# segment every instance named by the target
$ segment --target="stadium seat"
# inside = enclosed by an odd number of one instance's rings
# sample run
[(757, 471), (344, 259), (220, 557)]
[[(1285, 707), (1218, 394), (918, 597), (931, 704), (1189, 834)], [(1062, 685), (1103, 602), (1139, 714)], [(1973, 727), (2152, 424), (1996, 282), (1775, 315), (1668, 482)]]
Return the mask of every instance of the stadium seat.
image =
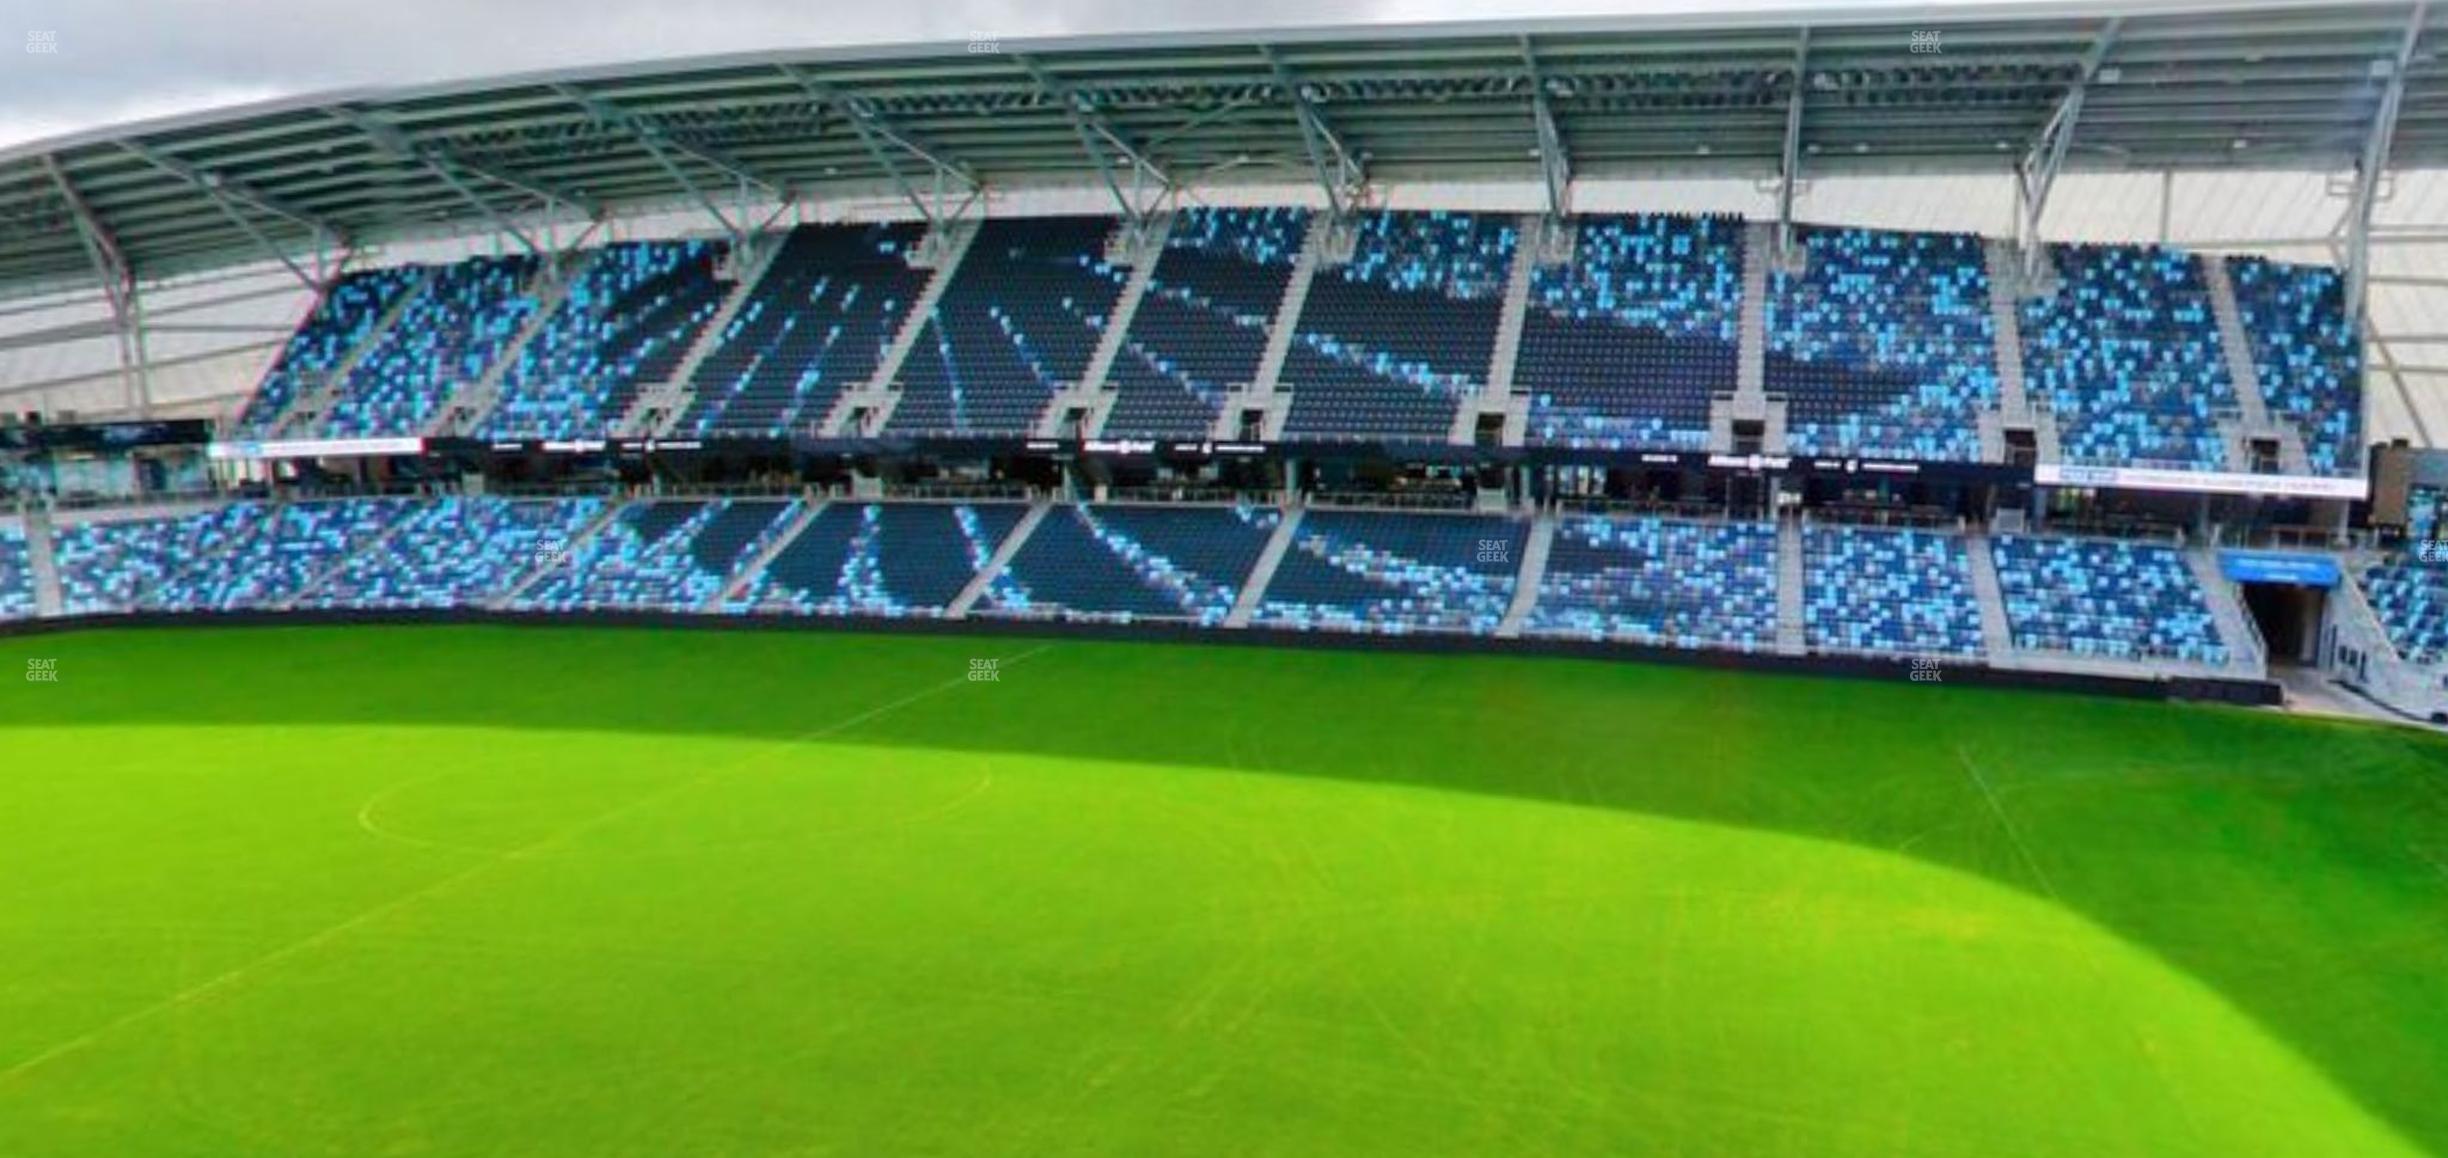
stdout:
[(1983, 653), (1979, 606), (1973, 587), (1970, 559), (1962, 538), (1954, 533), (1911, 529), (1875, 529), (1839, 526), (1809, 528), (1804, 534), (1805, 560), (1804, 624), (1806, 641), (1813, 649), (1934, 657), (1975, 658)]
[(330, 438), (409, 437), (420, 435), (457, 391), (480, 380), (532, 315), (537, 302), (525, 290), (538, 269), (532, 256), (471, 259), (436, 270), (339, 383), (333, 402), (315, 426), (316, 434)]
[(2214, 618), (2193, 571), (2178, 551), (2165, 545), (2129, 541), (2000, 535), (1991, 543), (2001, 590), (2016, 647), (2127, 661), (2174, 660), (2215, 666), (2227, 663), (2228, 649), (2217, 633)]
[(1765, 390), (1788, 398), (1787, 446), (1795, 454), (1835, 456), (1861, 455), (1929, 461), (1976, 461), (1982, 454), (1977, 415), (1998, 407), (1999, 383), (1983, 246), (1973, 235), (1806, 227), (1797, 231), (1806, 261), (1802, 273), (1775, 272), (1768, 293)]
[(1119, 620), (1188, 620), (1212, 627), (1228, 616), (1280, 517), (1273, 509), (1099, 505), (1061, 507), (1042, 519), (1005, 570), (989, 582), (973, 614)]
[(1512, 599), (1526, 537), (1525, 522), (1498, 516), (1417, 514), (1322, 510), (1306, 515), (1262, 597), (1254, 623), (1303, 630), (1322, 629), (1400, 634), (1427, 631), (1491, 635), (1503, 620)]
[(1028, 435), (1054, 394), (1083, 380), (1128, 275), (1104, 260), (1105, 248), (1119, 222), (1106, 216), (987, 220), (962, 257), (899, 372), (900, 397), (885, 425), (887, 434)]
[(1739, 218), (1646, 215), (1576, 218), (1574, 258), (1566, 265), (1538, 267), (1533, 276), (1514, 375), (1514, 390), (1531, 398), (1527, 440), (1534, 445), (1613, 449), (1704, 450), (1708, 445), (1711, 396), (1737, 387), (1744, 233)]
[(2362, 343), (2344, 310), (2344, 276), (2334, 268), (2283, 264), (2258, 257), (2238, 256), (2226, 259), (2263, 398), (2272, 418), (2292, 424), (2301, 437), (2310, 469), (2322, 475), (2351, 474), (2361, 469)]
[(1306, 239), (1309, 215), (1305, 210), (1282, 208), (1241, 209), (1193, 208), (1178, 214), (1106, 380), (1117, 396), (1101, 432), (1110, 438), (1205, 438), (1217, 422), (1229, 390), (1254, 382), (1269, 341), (1269, 332)]
[(1537, 599), (1523, 628), (1525, 634), (1570, 637), (1596, 641), (1621, 640), (1663, 646), (1753, 651), (1773, 648), (1778, 621), (1776, 531), (1772, 524), (1748, 522), (1694, 522), (1642, 516), (1574, 516), (1558, 523)]
[(925, 228), (908, 222), (864, 225), (805, 225), (793, 230), (692, 376), (693, 401), (676, 428), (696, 435), (785, 436), (822, 422), (843, 392), (868, 384), (925, 286), (930, 271), (909, 264)]
[(267, 438), (277, 430), (293, 403), (322, 384), (368, 338), (377, 322), (424, 279), (426, 271), (414, 265), (352, 272), (337, 280), (301, 323), (242, 410), (236, 424), (241, 434)]
[(1025, 515), (1026, 507), (1015, 503), (967, 504), (903, 502), (829, 505), (751, 581), (743, 597), (729, 604), (729, 610), (811, 615), (863, 615), (896, 618), (941, 616)]
[(635, 398), (640, 385), (669, 378), (731, 288), (714, 275), (726, 247), (709, 241), (679, 242), (623, 242), (604, 247), (583, 263), (564, 297), (517, 354), (500, 379), (497, 401), (477, 430), (479, 438), (552, 439), (607, 436)]
[(1370, 439), (1443, 442), (1461, 401), (1484, 390), (1520, 230), (1510, 217), (1441, 212), (1379, 212), (1360, 218), (1350, 260), (1316, 270), (1278, 386), (1293, 396), (1284, 429), (1285, 439)]
[(2058, 278), (2052, 292), (2023, 303), (2020, 319), (2027, 389), (2056, 412), (2064, 460), (2076, 464), (2221, 471), (2231, 465), (2217, 420), (2237, 413), (2238, 403), (2205, 283), (2192, 255), (2160, 247), (2054, 245), (2048, 250)]
[(553, 610), (659, 610), (692, 611), (707, 607), (727, 588), (740, 564), (759, 553), (797, 517), (800, 500), (649, 500), (631, 503), (567, 553), (566, 560), (520, 594), (513, 604), (519, 608)]

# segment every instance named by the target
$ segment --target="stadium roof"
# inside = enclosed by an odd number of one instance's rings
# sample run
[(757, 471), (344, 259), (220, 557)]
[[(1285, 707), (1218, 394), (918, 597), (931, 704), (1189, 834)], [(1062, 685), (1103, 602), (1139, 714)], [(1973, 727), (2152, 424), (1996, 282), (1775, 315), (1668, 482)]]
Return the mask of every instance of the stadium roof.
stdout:
[(334, 246), (699, 206), (741, 225), (742, 205), (901, 192), (924, 213), (975, 188), (1096, 187), (1135, 207), (1166, 186), (1311, 180), (1339, 200), (1370, 182), (1542, 178), (1559, 201), (1576, 178), (1813, 173), (2210, 169), (2352, 170), (2376, 139), (2388, 164), (2428, 167), (2448, 160), (2448, 78), (2431, 47), (2444, 19), (2418, 4), (2141, 3), (1992, 6), (1470, 23), (780, 51), (314, 95), (95, 131), (0, 150), (0, 293), (83, 282), (113, 267), (148, 279)]

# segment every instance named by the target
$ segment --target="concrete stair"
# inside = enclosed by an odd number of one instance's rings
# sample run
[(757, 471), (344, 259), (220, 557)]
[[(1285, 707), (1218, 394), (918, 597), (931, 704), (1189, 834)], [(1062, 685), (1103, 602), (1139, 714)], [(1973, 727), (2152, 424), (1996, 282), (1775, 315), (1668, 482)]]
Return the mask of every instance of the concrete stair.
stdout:
[(1533, 521), (1517, 580), (1513, 599), (1496, 632), (1498, 638), (1518, 638), (1536, 605), (1558, 524), (1557, 516), (1551, 512), (1542, 512)]
[(1999, 416), (2005, 426), (2032, 425), (2033, 417), (2023, 366), (2016, 295), (2010, 289), (2020, 281), (2020, 271), (2010, 243), (1991, 239), (1984, 247), (1984, 257), (1990, 285), (1990, 303), (1995, 343), (1994, 353), (2000, 382)]
[(1806, 588), (1806, 556), (1800, 520), (1789, 517), (1780, 520), (1778, 535), (1778, 618), (1776, 645), (1778, 654), (1791, 656), (1807, 654), (1807, 639), (1804, 620)]
[(762, 548), (735, 569), (733, 576), (700, 610), (716, 611), (744, 596), (754, 581), (818, 516), (829, 504), (827, 500), (811, 494), (802, 496), (802, 507), (789, 523)]
[(2011, 628), (2004, 604), (2002, 589), (1987, 532), (1976, 528), (1965, 535), (1964, 544), (1968, 557), (1973, 590), (1977, 601), (1980, 627), (1987, 662), (1994, 667), (2008, 666), (2015, 650)]
[(49, 512), (43, 506), (33, 505), (26, 508), (22, 522), (37, 616), (57, 616), (64, 613), (64, 589), (57, 567), (56, 547)]
[(1737, 402), (1764, 403), (1765, 393), (1764, 378), (1767, 343), (1767, 301), (1776, 243), (1774, 225), (1762, 222), (1752, 222), (1746, 228), (1739, 325), (1739, 361), (1735, 395)]
[(529, 571), (489, 606), (495, 610), (509, 609), (538, 582), (568, 565), (582, 547), (616, 519), (632, 500), (616, 500), (608, 503), (605, 509), (559, 546), (558, 551), (550, 559), (541, 558), (531, 561)]
[(468, 434), (482, 425), (498, 404), (502, 379), (524, 350), (546, 326), (566, 300), (571, 286), (601, 251), (590, 251), (563, 269), (549, 263), (538, 270), (525, 290), (536, 298), (536, 306), (519, 332), (502, 348), (480, 377), (448, 400), (424, 432), (427, 437)]
[(1113, 363), (1123, 350), (1132, 320), (1149, 286), (1171, 226), (1170, 214), (1152, 219), (1146, 227), (1146, 237), (1137, 245), (1125, 247), (1132, 262), (1129, 275), (1078, 386), (1088, 390), (1104, 390)]
[(2185, 559), (2198, 581), (2213, 616), (2216, 629), (2229, 654), (2227, 671), (2242, 678), (2261, 678), (2266, 666), (2265, 647), (2259, 633), (2242, 604), (2237, 586), (2224, 575), (2219, 566), (2216, 546), (2198, 542), (2184, 550)]
[(1248, 626), (1262, 602), (1264, 594), (1281, 562), (1296, 540), (1298, 528), (1306, 508), (1292, 507), (1285, 512), (1239, 592), (1234, 606), (1222, 623), (1227, 628), (1243, 628)]
[(290, 406), (273, 424), (272, 435), (278, 438), (293, 438), (305, 436), (339, 398), (341, 386), (366, 355), (391, 329), (412, 302), (424, 294), (435, 276), (434, 270), (420, 271), (415, 285), (401, 293), (369, 329), (363, 339), (317, 382), (310, 393), (292, 399)]
[(2248, 435), (2269, 437), (2274, 432), (2247, 334), (2242, 323), (2233, 285), (2225, 261), (2214, 256), (2203, 256), (2196, 262), (2204, 277), (2230, 377), (2235, 389), (2242, 423)]
[(1032, 430), (1034, 436), (1040, 438), (1060, 438), (1064, 418), (1076, 409), (1083, 414), (1077, 432), (1082, 439), (1096, 437), (1109, 417), (1116, 399), (1115, 393), (1083, 384), (1058, 392), (1050, 398)]
[(880, 427), (897, 404), (898, 394), (893, 388), (902, 367), (929, 322), (979, 229), (974, 220), (940, 223), (931, 230), (921, 251), (928, 255), (934, 270), (884, 354), (873, 376), (864, 386), (844, 391), (818, 427), (820, 433), (835, 437), (859, 436), (873, 431), (848, 431), (843, 428), (850, 415), (863, 407), (871, 412), (873, 427)]
[(1316, 273), (1330, 244), (1328, 223), (1313, 218), (1269, 330), (1269, 341), (1248, 392), (1254, 397), (1272, 395), (1279, 385), (1282, 368), (1295, 337), (1299, 320)]
[(1032, 504), (1030, 509), (946, 610), (945, 617), (949, 619), (965, 619), (996, 577), (1002, 573), (1036, 528), (1054, 508), (1052, 502), (1040, 501)]
[(1512, 391), (1533, 274), (1539, 263), (1546, 228), (1540, 217), (1521, 218), (1519, 237), (1506, 285), (1486, 383), (1485, 396), (1500, 399), (1508, 397)]
[(671, 433), (694, 400), (696, 371), (708, 355), (721, 345), (724, 332), (754, 293), (783, 244), (778, 237), (767, 244), (756, 246), (747, 255), (745, 264), (736, 269), (731, 289), (666, 379), (643, 388), (616, 425), (615, 432), (628, 437), (660, 436)]

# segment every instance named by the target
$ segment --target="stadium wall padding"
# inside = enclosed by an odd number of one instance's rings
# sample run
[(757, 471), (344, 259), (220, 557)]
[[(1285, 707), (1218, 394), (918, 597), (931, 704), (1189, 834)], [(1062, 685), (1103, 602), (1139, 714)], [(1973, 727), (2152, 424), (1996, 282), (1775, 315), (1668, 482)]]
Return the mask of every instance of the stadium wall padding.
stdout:
[(143, 612), (38, 618), (0, 623), (0, 636), (43, 634), (92, 628), (263, 627), (448, 624), (529, 627), (591, 626), (632, 629), (845, 631), (857, 633), (1171, 643), (1431, 654), (1495, 654), (1549, 656), (1727, 670), (1752, 670), (1828, 677), (2038, 690), (2139, 699), (2207, 701), (2247, 706), (2275, 706), (2284, 702), (2280, 685), (2264, 680), (2181, 677), (2145, 678), (1961, 664), (1941, 665), (1936, 679), (1919, 678), (1906, 657), (1791, 655), (1680, 648), (1624, 642), (1431, 634), (1400, 635), (1266, 628), (1217, 629), (1184, 622), (1125, 623), (985, 618), (965, 619), (723, 614), (664, 611), (551, 612), (451, 609), (188, 612)]

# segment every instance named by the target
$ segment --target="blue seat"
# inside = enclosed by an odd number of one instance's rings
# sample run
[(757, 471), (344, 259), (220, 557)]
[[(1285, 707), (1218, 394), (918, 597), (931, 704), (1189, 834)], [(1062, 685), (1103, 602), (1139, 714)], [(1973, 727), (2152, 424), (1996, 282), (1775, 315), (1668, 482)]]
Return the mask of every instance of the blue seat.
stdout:
[(728, 606), (730, 610), (785, 614), (863, 615), (893, 618), (941, 616), (1025, 515), (1026, 507), (1016, 503), (963, 504), (909, 503), (830, 504), (752, 580), (743, 596)]
[(2111, 540), (2002, 535), (1994, 539), (1992, 549), (2009, 624), (2017, 647), (2131, 661), (2168, 660), (2223, 666), (2229, 656), (2196, 576), (2179, 551), (2165, 545)]
[(1577, 516), (1558, 523), (1536, 601), (1524, 626), (1525, 634), (1628, 641), (1674, 647), (1762, 650), (1774, 645), (1778, 616), (1776, 530), (1770, 524), (1747, 522), (1694, 522), (1651, 517)]
[(2217, 419), (2239, 408), (2205, 282), (2192, 255), (2161, 247), (2055, 245), (2049, 251), (2059, 279), (2052, 292), (2022, 304), (2020, 319), (2027, 389), (2056, 412), (2064, 461), (2081, 464), (2214, 471), (2231, 466)]
[(1708, 445), (1711, 396), (1737, 388), (1744, 231), (1739, 218), (1644, 215), (1577, 218), (1573, 259), (1566, 264), (1534, 270), (1514, 375), (1514, 391), (1531, 396), (1526, 440), (1533, 445), (1615, 449), (1704, 450)]
[(1306, 239), (1309, 212), (1291, 208), (1194, 208), (1178, 214), (1106, 380), (1116, 396), (1101, 433), (1111, 437), (1196, 439), (1206, 437), (1215, 426), (1230, 390), (1254, 381), (1268, 345), (1269, 332)]
[(352, 272), (339, 279), (303, 320), (240, 413), (236, 426), (246, 435), (263, 438), (275, 432), (295, 401), (324, 382), (370, 334), (381, 318), (423, 279), (425, 271), (416, 265)]
[(1768, 393), (1787, 397), (1787, 447), (1796, 454), (1838, 456), (1858, 455), (1930, 461), (1976, 461), (1980, 457), (1979, 414), (1997, 409), (1999, 394), (1995, 333), (1982, 243), (1972, 235), (1804, 227), (1798, 233), (1807, 264), (1800, 274), (1778, 271), (1770, 278), (1764, 384)]
[(1055, 394), (1083, 380), (1128, 275), (1104, 260), (1105, 245), (1119, 224), (1110, 216), (988, 220), (983, 224), (939, 297), (898, 374), (899, 399), (885, 425), (886, 433), (1028, 435)]
[(913, 222), (859, 225), (811, 224), (794, 228), (692, 376), (694, 398), (676, 428), (698, 435), (785, 436), (821, 424), (843, 392), (868, 384), (922, 292), (930, 272), (909, 263), (925, 231)]
[(482, 496), (445, 496), (419, 502), (382, 544), (382, 550), (357, 553), (301, 602), (316, 608), (441, 609), (488, 606), (511, 591), (520, 578), (541, 567), (550, 567), (609, 503), (599, 498), (516, 500)]
[(1890, 530), (1840, 527), (1811, 527), (1804, 535), (1805, 561), (1804, 627), (1806, 641), (1814, 648), (1936, 657), (1976, 657), (1983, 653), (1979, 605), (1973, 588), (1970, 557), (1960, 536), (1952, 533), (1910, 529)]
[(708, 241), (617, 242), (596, 252), (582, 265), (563, 298), (518, 353), (500, 378), (496, 403), (478, 428), (478, 437), (540, 439), (607, 436), (635, 399), (641, 384), (668, 379), (732, 288), (714, 273), (727, 247)]
[(532, 256), (469, 259), (437, 270), (405, 305), (392, 325), (372, 343), (339, 383), (333, 401), (313, 429), (323, 438), (408, 437), (421, 434), (456, 392), (480, 379), (532, 315), (537, 303), (525, 290), (538, 269)]
[(1444, 442), (1462, 400), (1484, 390), (1520, 230), (1510, 217), (1441, 212), (1378, 212), (1358, 219), (1352, 256), (1344, 263), (1322, 266), (1314, 274), (1278, 384), (1292, 396), (1283, 433), (1286, 440), (1355, 439)]
[(764, 549), (795, 520), (802, 504), (797, 500), (636, 501), (623, 509), (598, 531), (574, 547), (562, 563), (519, 595), (515, 607), (554, 610), (696, 610), (710, 605), (732, 582), (741, 566)]
[(2226, 258), (2241, 321), (2247, 334), (2261, 391), (2271, 416), (2292, 425), (2301, 436), (2308, 466), (2319, 475), (2353, 474), (2362, 468), (2361, 405), (2363, 371), (2361, 342), (2344, 309), (2344, 277), (2334, 268), (2283, 264), (2258, 257), (2238, 256)]
[(1246, 579), (1281, 516), (1265, 508), (1179, 508), (1109, 505), (1060, 507), (1041, 520), (1005, 570), (989, 582), (973, 614), (1108, 620), (1189, 620), (1205, 625), (1220, 624), (1234, 607)]
[(1304, 518), (1262, 597), (1253, 622), (1302, 630), (1325, 629), (1384, 633), (1449, 632), (1487, 635), (1500, 626), (1512, 599), (1526, 537), (1526, 523), (1501, 516), (1403, 514), (1350, 511), (1313, 511)]

